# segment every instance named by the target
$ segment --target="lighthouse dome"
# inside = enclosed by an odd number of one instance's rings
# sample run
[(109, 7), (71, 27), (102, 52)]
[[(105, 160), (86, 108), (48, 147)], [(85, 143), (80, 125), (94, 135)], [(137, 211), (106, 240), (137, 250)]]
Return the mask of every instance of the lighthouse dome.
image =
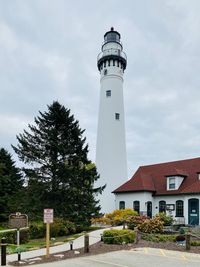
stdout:
[(121, 44), (120, 39), (120, 35), (116, 30), (115, 32), (113, 27), (111, 27), (111, 30), (105, 33), (104, 38), (104, 44), (110, 42), (116, 42)]
[(113, 27), (111, 27), (110, 31), (107, 31), (104, 35), (104, 41), (102, 45), (102, 52), (100, 53), (99, 54), (97, 58), (97, 65), (100, 72), (101, 68), (102, 70), (104, 65), (110, 65), (110, 61), (112, 60), (113, 62), (115, 61), (119, 62), (117, 64), (119, 67), (119, 65), (123, 67), (122, 68), (124, 71), (126, 68), (127, 63), (127, 59), (126, 55), (123, 51), (123, 47), (121, 42), (120, 39), (121, 37), (119, 32), (115, 31)]

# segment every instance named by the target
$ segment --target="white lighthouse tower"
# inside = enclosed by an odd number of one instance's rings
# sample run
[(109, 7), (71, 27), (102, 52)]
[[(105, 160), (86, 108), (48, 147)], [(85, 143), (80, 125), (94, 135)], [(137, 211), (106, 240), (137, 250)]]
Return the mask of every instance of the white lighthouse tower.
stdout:
[(101, 211), (106, 213), (112, 211), (116, 208), (114, 198), (112, 191), (121, 185), (127, 178), (127, 165), (126, 152), (125, 129), (123, 93), (123, 75), (126, 68), (127, 62), (126, 54), (123, 51), (123, 47), (120, 38), (120, 34), (112, 27), (110, 31), (106, 32), (104, 36), (104, 41), (101, 48), (102, 52), (98, 55), (97, 64), (100, 74), (100, 99), (97, 136), (96, 157), (96, 163), (98, 172), (100, 175), (99, 184), (102, 185), (107, 184), (105, 189), (100, 197)]

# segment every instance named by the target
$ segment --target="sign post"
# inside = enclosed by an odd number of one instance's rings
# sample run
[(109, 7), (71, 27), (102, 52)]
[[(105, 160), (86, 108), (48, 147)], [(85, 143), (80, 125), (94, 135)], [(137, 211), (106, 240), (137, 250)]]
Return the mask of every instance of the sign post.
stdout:
[(53, 223), (53, 209), (44, 209), (44, 223), (46, 223), (46, 255), (47, 259), (49, 257), (49, 253), (50, 239), (50, 224)]
[(50, 241), (50, 223), (47, 223), (46, 226), (46, 257), (49, 257), (49, 253)]
[(18, 261), (22, 260), (21, 259), (20, 244), (20, 228), (23, 228), (28, 227), (28, 216), (26, 214), (22, 214), (19, 212), (15, 212), (17, 213), (10, 214), (9, 219), (9, 227), (14, 229), (15, 227), (17, 230), (17, 247)]
[(20, 229), (17, 229), (17, 247), (18, 261), (21, 261), (21, 257), (20, 246)]

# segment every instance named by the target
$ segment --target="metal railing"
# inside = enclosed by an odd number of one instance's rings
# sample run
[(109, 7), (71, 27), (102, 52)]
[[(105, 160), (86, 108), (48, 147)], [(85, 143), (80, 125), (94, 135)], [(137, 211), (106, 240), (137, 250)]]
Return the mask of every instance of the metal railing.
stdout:
[(97, 61), (98, 61), (104, 57), (111, 56), (111, 55), (118, 56), (126, 60), (127, 60), (127, 57), (125, 53), (119, 49), (109, 48), (111, 49), (104, 50), (103, 52), (99, 53), (98, 58), (97, 56)]

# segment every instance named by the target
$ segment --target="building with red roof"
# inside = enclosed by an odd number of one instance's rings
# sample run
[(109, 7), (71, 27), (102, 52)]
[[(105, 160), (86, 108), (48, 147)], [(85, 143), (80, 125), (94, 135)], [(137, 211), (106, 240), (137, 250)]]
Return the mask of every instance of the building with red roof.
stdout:
[(133, 208), (141, 214), (151, 217), (160, 212), (165, 212), (173, 217), (177, 223), (181, 223), (195, 225), (200, 225), (199, 214), (200, 190), (200, 158), (192, 158), (194, 159), (189, 159), (163, 163), (144, 166), (140, 166), (130, 180), (129, 180), (113, 191), (116, 199), (116, 208)]

